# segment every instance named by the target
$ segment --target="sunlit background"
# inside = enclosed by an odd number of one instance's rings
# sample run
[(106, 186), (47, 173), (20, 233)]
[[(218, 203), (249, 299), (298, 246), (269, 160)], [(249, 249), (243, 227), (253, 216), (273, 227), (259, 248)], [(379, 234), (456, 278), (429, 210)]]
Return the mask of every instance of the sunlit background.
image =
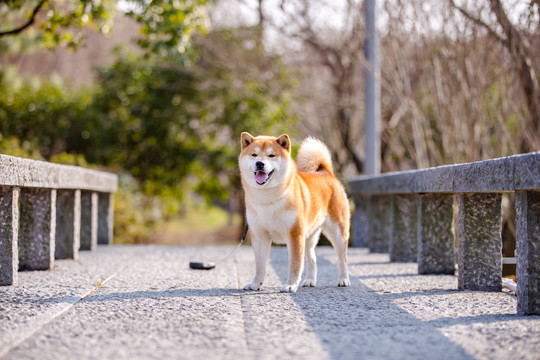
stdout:
[[(308, 134), (322, 139), (330, 147), (338, 174), (343, 181), (363, 173), (364, 153), (364, 115), (363, 92), (365, 23), (363, 1), (310, 0), (76, 1), (0, 1), (0, 153), (109, 170), (120, 174), (120, 190), (115, 196), (115, 243), (226, 244), (236, 242), (241, 232), (243, 204), (237, 167), (240, 132), (278, 135), (288, 133), (296, 145)], [(382, 171), (393, 171), (488, 159), (540, 149), (540, 29), (540, 1), (385, 0), (377, 2), (381, 68)], [(505, 201), (505, 219), (512, 218), (512, 198)], [(513, 233), (512, 221), (506, 220), (504, 232)]]

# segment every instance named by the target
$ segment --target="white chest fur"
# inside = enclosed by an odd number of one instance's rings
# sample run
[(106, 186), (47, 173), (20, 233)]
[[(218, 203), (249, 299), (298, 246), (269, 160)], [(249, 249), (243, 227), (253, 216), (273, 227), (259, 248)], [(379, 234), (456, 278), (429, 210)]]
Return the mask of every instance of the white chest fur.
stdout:
[(271, 202), (266, 203), (252, 202), (248, 202), (248, 208), (246, 213), (248, 222), (251, 230), (254, 236), (270, 240), (278, 244), (286, 244), (290, 236), (291, 227), (297, 222), (297, 215), (295, 209), (286, 209), (286, 198), (281, 198)]

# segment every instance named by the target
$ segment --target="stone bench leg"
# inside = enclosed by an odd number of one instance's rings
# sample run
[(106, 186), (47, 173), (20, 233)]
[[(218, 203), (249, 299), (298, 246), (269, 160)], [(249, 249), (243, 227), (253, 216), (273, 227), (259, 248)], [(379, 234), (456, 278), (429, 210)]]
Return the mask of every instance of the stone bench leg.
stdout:
[(501, 234), (502, 226), (501, 203), (502, 195), (493, 193), (477, 193), (473, 194), (458, 194), (458, 246), (458, 289), (463, 290), (496, 291), (502, 291), (502, 243)]
[(391, 229), (391, 224), (392, 220), (391, 216), (392, 212), (390, 211), (391, 207), (392, 197), (388, 196), (375, 196), (371, 198), (371, 213), (369, 217), (369, 249), (370, 253), (388, 253), (389, 249), (389, 240)]
[(16, 283), (18, 279), (18, 251), (19, 201), (20, 188), (0, 187), (0, 285), (11, 285)]
[(418, 201), (416, 195), (398, 195), (394, 197), (391, 211), (393, 212), (392, 230), (390, 240), (390, 262), (417, 262), (417, 209)]
[(525, 192), (516, 192), (516, 232), (517, 266), (516, 274), (517, 286), (517, 300), (518, 298), (517, 311), (518, 315), (540, 315), (540, 192), (529, 191)]
[(95, 250), (97, 246), (98, 211), (98, 195), (96, 192), (88, 191), (81, 191), (81, 218), (80, 241), (80, 250)]
[(369, 245), (369, 219), (371, 208), (370, 204), (371, 202), (370, 197), (364, 197), (358, 196), (354, 197), (355, 209), (353, 216), (352, 237), (352, 247), (358, 247), (367, 248)]
[(112, 244), (113, 236), (113, 209), (114, 199), (112, 193), (98, 193), (98, 214), (97, 241), (98, 244)]
[(423, 194), (418, 196), (418, 204), (417, 208), (418, 220), (417, 238), (418, 264), (418, 270), (419, 274), (455, 274), (455, 264), (454, 237), (452, 232), (453, 222), (453, 196), (444, 194)]
[(54, 267), (56, 215), (56, 190), (46, 189), (23, 188), (20, 193), (19, 243), (19, 270), (48, 270)]
[(56, 204), (56, 232), (55, 259), (65, 259), (67, 258), (77, 260), (79, 252), (80, 242), (81, 198), (81, 190), (58, 190)]

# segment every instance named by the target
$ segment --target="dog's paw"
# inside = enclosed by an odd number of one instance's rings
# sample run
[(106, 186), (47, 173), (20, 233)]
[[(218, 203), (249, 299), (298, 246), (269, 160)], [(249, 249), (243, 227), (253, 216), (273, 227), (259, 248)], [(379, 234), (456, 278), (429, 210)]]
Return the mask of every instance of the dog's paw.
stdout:
[(245, 290), (252, 290), (257, 291), (261, 289), (262, 283), (260, 282), (251, 282), (246, 284), (245, 284), (243, 288)]
[(298, 289), (298, 285), (293, 285), (287, 284), (283, 286), (282, 285), (281, 292), (296, 293), (297, 289)]
[(314, 279), (305, 279), (302, 283), (302, 285), (300, 286), (307, 287), (315, 287), (316, 285), (316, 280)]
[(347, 277), (348, 278), (338, 279), (338, 287), (349, 287), (351, 284), (349, 278)]

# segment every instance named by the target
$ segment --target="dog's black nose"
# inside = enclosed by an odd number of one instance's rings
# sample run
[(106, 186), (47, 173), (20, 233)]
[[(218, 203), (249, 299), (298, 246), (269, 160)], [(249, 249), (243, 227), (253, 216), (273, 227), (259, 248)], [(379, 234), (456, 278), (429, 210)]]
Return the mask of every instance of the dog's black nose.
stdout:
[(256, 165), (257, 170), (261, 170), (264, 169), (264, 163), (261, 161), (257, 161), (255, 165)]

